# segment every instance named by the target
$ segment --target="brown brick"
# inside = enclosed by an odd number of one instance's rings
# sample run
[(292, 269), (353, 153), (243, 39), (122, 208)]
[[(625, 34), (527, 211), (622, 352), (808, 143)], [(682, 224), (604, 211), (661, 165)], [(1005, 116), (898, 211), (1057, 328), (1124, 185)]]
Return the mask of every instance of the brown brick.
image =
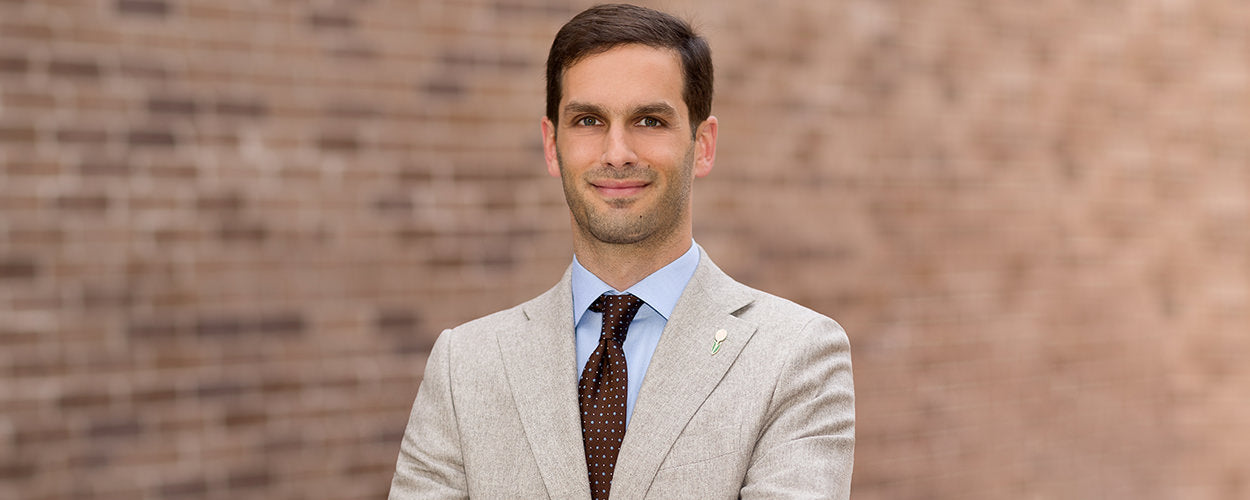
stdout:
[(18, 422), (13, 438), (13, 446), (20, 451), (30, 448), (45, 449), (56, 446), (70, 438), (71, 434), (65, 422), (59, 419), (46, 419), (35, 422)]
[(285, 432), (270, 436), (269, 435), (260, 448), (267, 454), (275, 454), (295, 452), (303, 450), (310, 447), (308, 440), (300, 436)]
[(254, 466), (232, 471), (227, 478), (227, 485), (232, 490), (250, 490), (269, 486), (273, 481), (273, 475), (267, 467), (259, 466)]
[(265, 411), (253, 409), (233, 409), (226, 412), (223, 421), (227, 428), (231, 428), (262, 425), (268, 421), (268, 416)]
[(170, 7), (164, 0), (116, 0), (116, 7), (119, 14), (149, 17), (166, 17), (169, 13)]
[[(143, 195), (134, 195), (129, 199), (128, 208), (132, 213), (138, 213), (146, 211), (179, 210), (184, 206), (184, 201), (168, 195), (168, 193), (146, 193)], [(152, 234), (159, 239), (159, 231), (154, 231)]]
[(256, 323), (255, 328), (258, 332), (263, 334), (285, 336), (298, 335), (304, 333), (307, 328), (305, 320), (299, 313), (290, 312), (263, 316)]
[(175, 345), (167, 349), (158, 350), (149, 362), (155, 369), (170, 370), (175, 370), (201, 366), (208, 363), (209, 359), (202, 350), (191, 349), (174, 344)]
[(273, 378), (266, 378), (260, 388), (268, 395), (276, 395), (298, 393), (303, 389), (304, 385), (300, 379), (292, 377), (277, 377)]
[(401, 167), (397, 175), (399, 181), (403, 183), (424, 184), (429, 182), (433, 179), (430, 170), (421, 166), (411, 165), (406, 165)]
[(22, 126), (0, 125), (0, 143), (10, 143), (27, 144), (34, 143), (37, 137), (36, 129), (32, 126)]
[(399, 442), (402, 440), (405, 431), (397, 426), (392, 428), (383, 430), (378, 432), (370, 438), (370, 441), (379, 444), (389, 444)]
[(151, 234), (156, 242), (163, 245), (180, 244), (187, 244), (202, 240), (204, 236), (198, 231), (193, 229), (177, 228), (158, 229)]
[(361, 60), (366, 61), (376, 59), (379, 55), (377, 49), (371, 45), (364, 42), (357, 41), (346, 43), (332, 47), (329, 52), (334, 58), (353, 60)]
[(101, 213), (108, 209), (110, 205), (110, 200), (106, 195), (98, 194), (66, 194), (57, 197), (57, 205), (61, 210), (83, 212), (88, 212)]
[(199, 144), (211, 147), (230, 148), (236, 148), (239, 144), (239, 135), (230, 131), (221, 131), (219, 132), (206, 132), (198, 134), (196, 138)]
[(102, 72), (98, 63), (94, 60), (78, 59), (54, 59), (49, 62), (48, 72), (54, 76), (78, 79), (95, 79), (100, 77)]
[(4, 458), (0, 460), (0, 479), (4, 479), (8, 481), (14, 481), (23, 480), (31, 477), (37, 473), (38, 469), (36, 465), (27, 461), (23, 461), (16, 457)]
[(177, 143), (177, 138), (172, 132), (167, 130), (147, 129), (131, 130), (128, 135), (128, 143), (133, 147), (174, 147)]
[[(59, 294), (42, 290), (21, 290), (10, 299), (11, 310), (18, 311), (50, 311), (57, 310), (63, 307), (66, 302)], [(21, 283), (21, 281), (16, 281), (13, 283)]]
[(78, 168), (79, 173), (85, 177), (95, 177), (99, 176), (124, 178), (131, 173), (131, 168), (129, 164), (121, 160), (111, 159), (96, 157), (88, 157)]
[(320, 149), (326, 152), (348, 153), (356, 151), (361, 147), (356, 137), (350, 135), (338, 134), (323, 134), (317, 139), (317, 144)]
[(172, 499), (183, 498), (204, 498), (208, 490), (208, 482), (203, 478), (192, 478), (188, 479), (171, 481), (165, 483), (160, 486), (157, 492), (160, 498), (168, 498)]
[(37, 246), (51, 246), (63, 244), (65, 231), (58, 227), (42, 227), (38, 225), (32, 225), (30, 226), (13, 226), (9, 231), (10, 241), (19, 244), (27, 244)]
[(492, 2), (496, 11), (501, 15), (510, 18), (526, 15), (542, 18), (570, 18), (579, 11), (571, 6), (553, 3), (533, 2), (504, 0)]
[(201, 337), (237, 336), (245, 332), (247, 327), (242, 319), (234, 317), (218, 317), (216, 318), (202, 318), (197, 321), (195, 328), (196, 334)]
[(326, 115), (333, 118), (364, 120), (377, 118), (383, 115), (382, 112), (370, 105), (354, 102), (336, 102), (327, 106), (325, 110)]
[(0, 258), (0, 282), (23, 280), (31, 280), (38, 276), (39, 269), (34, 259), (22, 257), (8, 257), (6, 258)]
[(110, 396), (104, 388), (97, 387), (93, 389), (86, 389), (64, 394), (59, 398), (58, 403), (62, 410), (69, 411), (80, 410), (84, 408), (99, 407), (107, 407), (111, 400)]
[(3, 103), (7, 106), (20, 109), (47, 109), (55, 106), (57, 102), (56, 97), (51, 93), (45, 90), (26, 89), (18, 90), (13, 90), (5, 89), (0, 95), (3, 99)]
[(177, 322), (166, 319), (159, 319), (155, 320), (143, 320), (134, 322), (129, 325), (127, 329), (128, 335), (132, 338), (141, 340), (146, 339), (163, 339), (170, 340), (175, 338), (179, 335), (181, 330)]
[(67, 458), (67, 463), (71, 468), (92, 469), (99, 469), (107, 467), (113, 463), (113, 454), (98, 448), (84, 451), (79, 454), (72, 455)]
[(49, 358), (22, 358), (14, 359), (10, 368), (10, 372), (13, 377), (21, 378), (24, 377), (34, 378), (62, 374), (67, 371), (67, 365), (61, 356)]
[(232, 191), (223, 193), (209, 194), (203, 194), (197, 197), (196, 204), (197, 209), (203, 211), (237, 212), (243, 208), (245, 204), (243, 196), (237, 192)]
[(259, 118), (268, 115), (268, 106), (262, 101), (256, 99), (222, 98), (216, 103), (215, 112), (220, 115), (232, 117), (253, 118)]
[(241, 395), (247, 390), (244, 386), (238, 383), (218, 381), (219, 382), (204, 382), (200, 384), (196, 391), (197, 396), (202, 399), (233, 398)]
[(405, 215), (411, 213), (414, 207), (414, 204), (410, 196), (403, 194), (394, 194), (392, 195), (384, 195), (377, 198), (374, 204), (377, 211), (384, 213), (399, 215)]
[(410, 335), (415, 332), (419, 324), (419, 320), (415, 312), (410, 310), (383, 310), (378, 313), (375, 320), (375, 329), (380, 333), (389, 334)]
[(221, 239), (228, 242), (243, 243), (262, 243), (269, 238), (269, 231), (268, 227), (259, 223), (232, 221), (223, 224), (219, 230), (218, 234)]
[(107, 142), (109, 135), (107, 131), (102, 129), (80, 128), (63, 128), (57, 131), (56, 138), (58, 142), (63, 145), (74, 144), (87, 144), (98, 145)]
[(62, 166), (59, 162), (52, 160), (14, 160), (3, 165), (4, 171), (8, 174), (14, 177), (31, 177), (56, 175), (62, 172)]
[(30, 65), (28, 59), (21, 55), (4, 55), (0, 57), (0, 73), (23, 73), (27, 72)]
[(198, 106), (194, 100), (187, 98), (161, 97), (151, 97), (148, 101), (148, 109), (150, 113), (165, 115), (195, 115), (198, 110)]
[(98, 419), (91, 422), (87, 431), (87, 435), (94, 439), (125, 438), (131, 438), (140, 434), (143, 430), (144, 426), (138, 419), (131, 417), (121, 417), (117, 418), (108, 418)]
[(201, 171), (195, 165), (178, 163), (165, 163), (163, 164), (155, 165), (147, 170), (150, 176), (158, 178), (181, 180), (193, 180), (199, 177)]
[(125, 288), (96, 285), (85, 285), (81, 292), (81, 306), (87, 310), (107, 310), (128, 309), (134, 302), (134, 295), (131, 290)]
[(355, 20), (348, 15), (323, 12), (316, 12), (309, 15), (307, 21), (309, 25), (316, 29), (349, 29), (355, 27)]
[(169, 387), (156, 387), (138, 390), (131, 393), (131, 403), (140, 406), (162, 404), (175, 402), (178, 398), (178, 392), (175, 388)]
[(343, 469), (343, 473), (349, 476), (353, 476), (373, 474), (382, 475), (388, 472), (393, 472), (394, 464), (390, 464), (383, 461), (376, 461), (372, 462), (362, 461), (352, 461), (345, 465)]
[(3, 19), (0, 28), (7, 38), (45, 42), (54, 38), (54, 32), (50, 26), (45, 24), (33, 23), (29, 24), (19, 21), (14, 21), (7, 19)]
[(352, 390), (357, 388), (360, 384), (359, 378), (351, 374), (346, 374), (338, 376), (323, 378), (318, 385), (322, 388), (330, 390)]
[(159, 61), (147, 59), (142, 60), (127, 58), (123, 58), (120, 64), (119, 71), (120, 75), (124, 77), (140, 81), (164, 82), (170, 78), (171, 71), (168, 69)]
[(494, 67), (515, 70), (524, 69), (534, 66), (526, 57), (510, 54), (479, 52), (473, 52), (457, 49), (444, 52), (441, 57), (441, 63), (451, 68), (470, 67)]
[(467, 89), (464, 83), (460, 81), (448, 78), (444, 76), (433, 79), (426, 82), (419, 87), (419, 91), (425, 94), (429, 94), (433, 99), (453, 99), (458, 98), (466, 94)]

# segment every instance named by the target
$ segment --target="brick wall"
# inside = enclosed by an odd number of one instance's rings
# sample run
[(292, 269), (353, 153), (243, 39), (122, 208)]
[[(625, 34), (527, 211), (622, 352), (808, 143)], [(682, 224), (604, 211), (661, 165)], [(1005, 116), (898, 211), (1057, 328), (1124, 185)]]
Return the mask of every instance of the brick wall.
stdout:
[[(400, 1), (0, 0), (0, 499), (383, 498), (428, 348), (441, 329), (526, 299), (552, 285), (570, 258), (568, 223), (558, 183), (544, 175), (537, 121), (542, 112), (542, 64), (554, 30), (589, 2), (521, 0)], [(1250, 494), (1250, 368), (1250, 155), (1250, 5), (1234, 0), (1070, 2), (871, 1), (777, 2), (692, 0), (648, 3), (694, 19), (711, 40), (717, 67), (721, 147), (716, 171), (696, 186), (696, 239), (743, 282), (795, 299), (839, 319), (852, 336), (859, 407), (855, 498), (1244, 498)]]

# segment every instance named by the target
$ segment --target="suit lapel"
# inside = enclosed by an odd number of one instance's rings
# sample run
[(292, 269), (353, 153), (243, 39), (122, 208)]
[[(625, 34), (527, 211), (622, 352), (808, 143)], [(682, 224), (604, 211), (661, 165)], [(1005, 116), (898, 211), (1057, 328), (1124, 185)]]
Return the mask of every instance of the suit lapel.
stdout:
[[(702, 254), (700, 264), (674, 310), (665, 328), (643, 381), (631, 421), (617, 459), (611, 494), (612, 498), (640, 498), (645, 495), (665, 456), (690, 419), (723, 377), (755, 330), (755, 326), (732, 315), (753, 299), (747, 288), (731, 279)], [(719, 329), (727, 330), (727, 339), (715, 355), (711, 352), (714, 336)]]
[(583, 448), (576, 382), (575, 339), (572, 321), (572, 301), (569, 272), (567, 270), (562, 280), (552, 289), (521, 306), (527, 321), (514, 332), (502, 333), (498, 336), (507, 374), (517, 409), (529, 443), (551, 498), (589, 498), (589, 486)]

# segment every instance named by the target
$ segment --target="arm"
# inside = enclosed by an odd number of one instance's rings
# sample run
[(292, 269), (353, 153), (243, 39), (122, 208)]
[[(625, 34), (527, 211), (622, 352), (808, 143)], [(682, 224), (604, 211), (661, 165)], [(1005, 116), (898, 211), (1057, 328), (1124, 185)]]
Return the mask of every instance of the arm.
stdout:
[(468, 498), (467, 485), (450, 381), (449, 331), (443, 331), (432, 348), (404, 436), (389, 496), (389, 500), (418, 499)]
[(854, 402), (849, 343), (843, 329), (830, 319), (822, 316), (809, 322), (786, 348), (787, 356), (775, 387), (766, 424), (759, 437), (740, 494), (742, 498), (849, 498), (854, 448)]

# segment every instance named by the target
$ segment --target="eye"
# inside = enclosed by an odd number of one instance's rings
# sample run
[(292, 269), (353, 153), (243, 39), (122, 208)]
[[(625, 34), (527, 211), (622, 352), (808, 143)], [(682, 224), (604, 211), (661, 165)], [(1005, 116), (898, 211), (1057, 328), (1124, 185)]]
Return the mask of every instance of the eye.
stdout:
[(645, 117), (641, 119), (637, 124), (643, 127), (652, 128), (664, 126), (664, 122), (654, 117)]
[(600, 124), (600, 121), (596, 118), (592, 116), (585, 116), (577, 119), (574, 123), (575, 125), (580, 126), (595, 126)]

